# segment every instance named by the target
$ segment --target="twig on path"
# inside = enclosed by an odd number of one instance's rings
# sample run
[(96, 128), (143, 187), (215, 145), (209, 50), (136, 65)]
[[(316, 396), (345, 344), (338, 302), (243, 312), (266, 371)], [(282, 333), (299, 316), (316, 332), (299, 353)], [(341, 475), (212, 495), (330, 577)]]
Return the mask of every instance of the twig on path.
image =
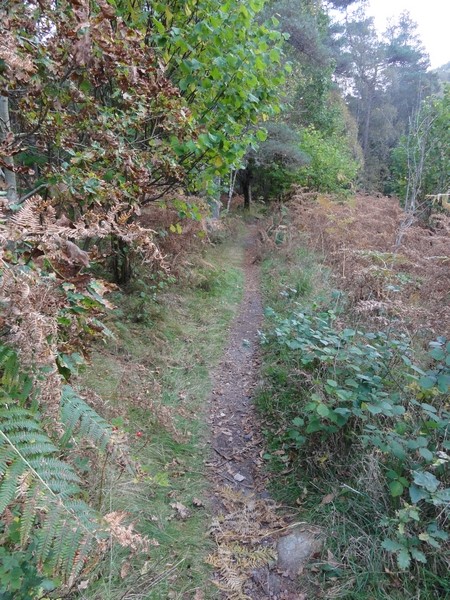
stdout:
[(226, 460), (229, 461), (233, 460), (232, 459), (232, 457), (229, 457), (221, 452), (221, 451), (216, 448), (217, 447), (212, 446), (213, 450), (220, 456)]

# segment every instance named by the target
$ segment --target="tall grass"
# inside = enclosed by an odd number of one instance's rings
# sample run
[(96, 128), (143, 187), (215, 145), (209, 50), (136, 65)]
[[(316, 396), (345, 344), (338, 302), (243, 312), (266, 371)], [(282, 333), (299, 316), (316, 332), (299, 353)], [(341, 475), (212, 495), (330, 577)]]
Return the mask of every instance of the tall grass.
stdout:
[(104, 402), (103, 409), (118, 427), (118, 431), (130, 440), (134, 457), (140, 466), (141, 474), (136, 479), (124, 473), (98, 471), (92, 474), (92, 494), (98, 497), (101, 486), (101, 507), (105, 512), (124, 511), (129, 514), (136, 530), (152, 539), (149, 556), (136, 555), (128, 562), (119, 546), (113, 546), (108, 561), (97, 566), (86, 590), (80, 590), (79, 597), (94, 600), (176, 599), (193, 598), (197, 590), (203, 590), (205, 599), (217, 597), (217, 591), (210, 580), (210, 569), (203, 560), (212, 548), (208, 530), (210, 514), (204, 461), (208, 459), (207, 399), (211, 388), (211, 373), (223, 352), (228, 326), (236, 311), (242, 295), (242, 248), (239, 242), (231, 244), (226, 242), (207, 251), (203, 257), (192, 257), (178, 283), (170, 282), (154, 297), (154, 281), (142, 277), (130, 294), (118, 294), (115, 299), (117, 308), (109, 325), (116, 337), (109, 348), (100, 348), (93, 354), (90, 367), (83, 375), (84, 387), (100, 394)]

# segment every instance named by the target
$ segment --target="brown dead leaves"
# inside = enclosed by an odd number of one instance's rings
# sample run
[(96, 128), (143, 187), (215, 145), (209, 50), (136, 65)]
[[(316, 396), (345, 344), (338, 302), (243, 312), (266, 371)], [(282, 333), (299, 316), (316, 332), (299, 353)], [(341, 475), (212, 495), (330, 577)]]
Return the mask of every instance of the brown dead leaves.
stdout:
[(329, 504), (333, 502), (337, 495), (336, 493), (332, 493), (325, 495), (322, 499), (319, 505), (324, 505)]
[(127, 518), (127, 513), (118, 511), (114, 511), (104, 516), (104, 519), (108, 525), (108, 528), (114, 541), (118, 543), (121, 547), (127, 548), (134, 552), (141, 552), (148, 553), (150, 546), (159, 546), (159, 543), (155, 540), (150, 539), (135, 532), (132, 524), (125, 525), (124, 522)]
[(228, 487), (218, 488), (216, 493), (223, 507), (223, 512), (213, 519), (211, 527), (211, 533), (215, 540), (217, 546), (216, 551), (207, 558), (207, 562), (217, 570), (219, 576), (215, 583), (225, 594), (227, 598), (235, 600), (243, 600), (249, 597), (245, 592), (253, 570), (260, 568), (274, 561), (276, 557), (275, 542), (276, 532), (286, 527), (286, 522), (277, 513), (277, 507), (271, 500), (259, 499), (252, 495), (247, 495)]
[(6, 68), (14, 72), (15, 78), (21, 82), (26, 82), (33, 74), (37, 69), (30, 57), (21, 46), (20, 41), (13, 35), (12, 31), (8, 29), (8, 20), (1, 10), (0, 15), (2, 25), (0, 39), (0, 58), (4, 61)]
[(171, 507), (176, 510), (177, 515), (180, 519), (184, 520), (190, 517), (190, 513), (189, 509), (180, 502), (175, 502), (170, 504)]
[(406, 230), (400, 249), (395, 248), (396, 237), (405, 215), (397, 198), (381, 198), (359, 195), (352, 201), (338, 203), (329, 197), (317, 194), (309, 195), (300, 190), (291, 200), (290, 209), (294, 227), (307, 234), (310, 246), (325, 256), (326, 263), (332, 266), (340, 288), (347, 292), (357, 314), (378, 327), (384, 327), (387, 321), (395, 319), (399, 325), (403, 324), (409, 331), (426, 328), (434, 335), (448, 335), (450, 331), (450, 313), (443, 308), (447, 306), (450, 290), (450, 271), (448, 264), (450, 253), (450, 217), (446, 214), (434, 214), (427, 225), (415, 222)]

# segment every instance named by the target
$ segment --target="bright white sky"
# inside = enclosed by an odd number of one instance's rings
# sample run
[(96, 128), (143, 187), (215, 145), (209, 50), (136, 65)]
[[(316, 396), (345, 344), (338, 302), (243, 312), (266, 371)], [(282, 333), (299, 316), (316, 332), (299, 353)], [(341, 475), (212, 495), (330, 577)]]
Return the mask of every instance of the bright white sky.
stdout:
[(367, 11), (370, 16), (374, 16), (377, 29), (383, 31), (389, 18), (398, 16), (405, 10), (409, 11), (413, 20), (418, 23), (418, 33), (426, 49), (429, 54), (432, 68), (436, 68), (450, 61), (450, 0), (370, 0)]

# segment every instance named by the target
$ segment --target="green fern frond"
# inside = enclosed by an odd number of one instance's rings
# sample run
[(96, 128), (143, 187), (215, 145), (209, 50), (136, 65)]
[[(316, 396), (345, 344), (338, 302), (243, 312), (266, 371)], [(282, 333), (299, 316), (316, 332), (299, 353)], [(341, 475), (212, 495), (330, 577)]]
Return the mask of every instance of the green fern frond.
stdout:
[(17, 357), (13, 350), (7, 347), (3, 346), (0, 353), (0, 366), (2, 370), (2, 375), (1, 382), (3, 386), (8, 387), (12, 387), (17, 381), (19, 373)]
[[(82, 498), (81, 480), (72, 466), (61, 459), (61, 447), (76, 435), (89, 438), (101, 449), (105, 450), (113, 435), (111, 426), (99, 415), (67, 384), (63, 389), (61, 408), (61, 420), (66, 429), (63, 438), (53, 441), (43, 428), (36, 400), (31, 397), (33, 387), (31, 379), (21, 372), (17, 354), (10, 349), (0, 345), (0, 519), (8, 508), (19, 518), (20, 545), (24, 549), (32, 543), (33, 557), (37, 565), (58, 576), (70, 586), (92, 558), (93, 550), (103, 548), (99, 543), (112, 535), (108, 524), (102, 521), (98, 512), (91, 508)], [(118, 446), (122, 462), (124, 451)]]
[(43, 441), (36, 443), (33, 439), (25, 444), (18, 439), (18, 436), (11, 436), (10, 440), (14, 445), (22, 447), (21, 448), (23, 456), (27, 457), (31, 459), (34, 457), (39, 457), (50, 454), (55, 451), (55, 447), (50, 440)]
[(8, 468), (2, 479), (0, 486), (0, 514), (2, 514), (15, 498), (19, 490), (21, 476), (26, 472), (26, 465), (21, 461), (15, 460)]
[[(0, 452), (0, 478), (2, 478), (6, 473), (11, 463), (15, 456), (14, 452), (10, 447), (8, 451), (7, 448), (4, 452)], [(1, 442), (2, 440), (0, 438), (0, 448), (1, 446)]]
[(44, 434), (40, 433), (40, 429), (36, 429), (32, 431), (27, 430), (11, 431), (10, 439), (15, 443), (21, 443), (38, 444), (42, 443), (44, 444), (48, 443), (48, 439)]
[(91, 536), (85, 536), (78, 545), (78, 549), (76, 555), (73, 560), (73, 565), (70, 572), (66, 570), (63, 574), (69, 583), (75, 579), (81, 572), (86, 562), (89, 558), (91, 554), (94, 543), (94, 538)]
[(58, 525), (65, 516), (66, 513), (62, 504), (53, 504), (50, 512), (45, 521), (45, 526), (38, 532), (38, 536), (36, 547), (36, 551), (38, 559), (41, 563), (44, 563), (48, 557), (51, 551)]
[(105, 450), (112, 434), (112, 429), (108, 422), (104, 419), (81, 398), (70, 385), (65, 385), (63, 388), (61, 402), (61, 419), (65, 428), (65, 432), (60, 442), (62, 446), (66, 445), (72, 436), (77, 432), (80, 437), (86, 437), (93, 441), (101, 450)]
[(26, 494), (27, 498), (23, 504), (23, 508), (20, 520), (20, 542), (22, 547), (25, 547), (29, 539), (35, 520), (38, 509), (38, 505), (40, 493), (37, 482), (33, 482)]
[[(97, 512), (76, 497), (80, 494), (79, 478), (71, 466), (57, 458), (57, 451), (50, 441), (46, 444), (40, 444), (44, 452), (36, 457), (36, 445), (22, 439), (16, 446), (0, 428), (0, 438), (3, 443), (0, 448), (0, 454), (8, 453), (9, 460), (5, 471), (0, 480), (0, 515), (9, 506), (18, 501), (21, 508), (20, 538), (22, 546), (27, 545), (30, 535), (39, 515), (40, 526), (37, 532), (36, 557), (39, 564), (47, 562), (55, 572), (67, 575), (80, 567), (77, 558), (86, 537), (97, 538), (102, 528)], [(34, 416), (31, 412), (28, 417), (33, 420)], [(11, 449), (15, 458), (11, 460)]]
[(29, 417), (30, 411), (13, 404), (12, 405), (13, 399), (8, 402), (0, 403), (0, 418), (2, 421), (2, 430), (6, 432), (18, 432), (19, 430), (32, 431), (38, 432), (42, 430), (38, 420), (33, 420), (31, 423)]
[(59, 459), (60, 450), (45, 433), (39, 421), (40, 415), (21, 405), (25, 391), (29, 390), (28, 379), (21, 375), (16, 354), (10, 350), (0, 346), (1, 389), (0, 394), (0, 519), (7, 508), (14, 508), (15, 512), (20, 511), (20, 542), (23, 548), (28, 545), (33, 531), (35, 538), (35, 558), (39, 565), (45, 564), (57, 574), (67, 580), (80, 573), (97, 539), (105, 535), (105, 528), (101, 525), (99, 514), (81, 499), (80, 479), (71, 465)]
[(7, 357), (14, 355), (14, 351), (10, 348), (6, 346), (0, 346), (0, 367), (3, 368), (3, 365)]
[[(79, 529), (70, 533), (71, 537), (70, 543), (65, 543), (64, 545), (59, 548), (58, 552), (55, 552), (55, 569), (59, 572), (65, 573), (67, 580), (72, 574), (76, 558), (86, 536), (82, 530)], [(66, 564), (70, 566), (70, 569), (65, 568)], [(67, 542), (67, 533), (66, 535), (66, 542)]]

